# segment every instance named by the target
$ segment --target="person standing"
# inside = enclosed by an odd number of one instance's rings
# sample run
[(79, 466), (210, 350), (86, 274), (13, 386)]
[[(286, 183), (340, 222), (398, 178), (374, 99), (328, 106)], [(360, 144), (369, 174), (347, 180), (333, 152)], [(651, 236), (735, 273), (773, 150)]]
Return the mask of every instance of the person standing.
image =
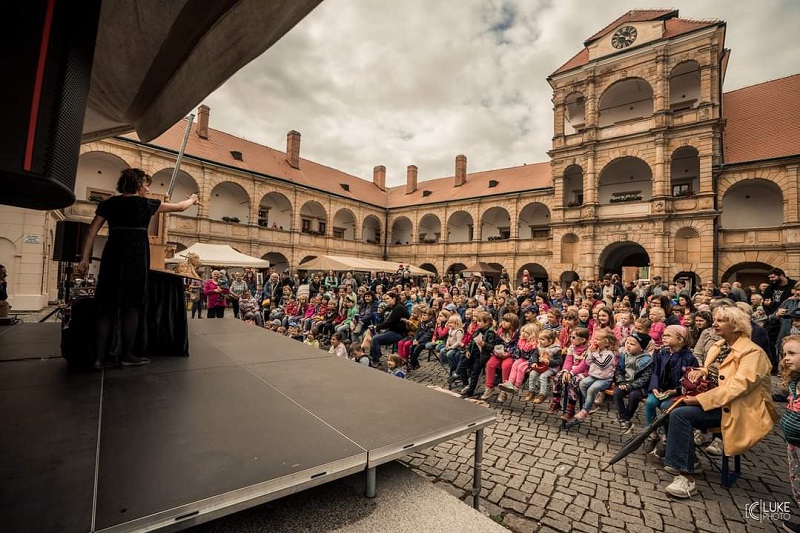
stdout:
[(244, 281), (242, 273), (238, 272), (235, 275), (234, 281), (230, 285), (229, 297), (234, 316), (238, 317), (240, 313), (240, 307), (239, 302), (245, 292), (249, 290), (246, 282)]
[(226, 300), (225, 296), (230, 290), (226, 288), (223, 288), (219, 282), (221, 275), (220, 270), (213, 270), (211, 274), (211, 278), (205, 281), (203, 288), (203, 292), (207, 300), (207, 316), (209, 319), (214, 318), (224, 318), (224, 313), (226, 305)]
[(167, 203), (146, 197), (152, 178), (141, 169), (124, 169), (119, 177), (116, 188), (120, 195), (113, 196), (99, 203), (93, 220), (88, 230), (82, 253), (82, 258), (77, 267), (78, 274), (87, 274), (96, 235), (107, 221), (109, 228), (108, 239), (103, 251), (95, 294), (98, 310), (97, 323), (96, 368), (104, 368), (111, 363), (108, 354), (113, 322), (118, 319), (121, 327), (122, 353), (120, 361), (121, 366), (135, 366), (149, 363), (148, 359), (135, 356), (133, 351), (141, 314), (146, 302), (148, 277), (150, 265), (148, 230), (151, 217), (157, 213), (177, 212), (186, 210), (199, 201), (196, 193), (180, 203)]
[(7, 317), (10, 309), (10, 305), (8, 304), (7, 281), (7, 272), (6, 267), (0, 264), (0, 317)]

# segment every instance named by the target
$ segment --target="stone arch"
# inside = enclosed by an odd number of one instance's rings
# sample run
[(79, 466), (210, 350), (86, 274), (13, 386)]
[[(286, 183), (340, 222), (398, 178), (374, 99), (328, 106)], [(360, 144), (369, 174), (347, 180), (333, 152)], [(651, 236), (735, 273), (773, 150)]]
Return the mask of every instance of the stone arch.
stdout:
[(720, 225), (721, 229), (743, 229), (780, 226), (784, 223), (783, 212), (783, 195), (781, 190), (774, 182), (762, 179), (753, 179), (736, 183), (727, 190), (722, 198)]
[(468, 242), (474, 240), (474, 221), (472, 216), (468, 211), (460, 210), (453, 213), (449, 218), (447, 224), (447, 239), (449, 243)]
[(674, 243), (674, 253), (673, 260), (678, 268), (687, 268), (692, 271), (702, 260), (701, 238), (698, 230), (693, 227), (683, 227), (676, 232)]
[(293, 208), (291, 203), (287, 197), (280, 192), (275, 191), (271, 191), (262, 196), (259, 202), (258, 217), (258, 226), (288, 231), (292, 229), (293, 213)]
[(434, 264), (430, 263), (421, 263), (423, 264), (419, 264), (420, 268), (427, 270), (431, 272), (435, 275), (438, 275), (438, 270)]
[(698, 150), (692, 146), (685, 146), (677, 149), (672, 153), (670, 163), (670, 194), (675, 197), (692, 196), (699, 192), (700, 182), (700, 160)]
[(285, 270), (290, 268), (290, 264), (287, 257), (281, 253), (277, 252), (270, 252), (262, 255), (261, 259), (269, 261), (271, 269), (273, 267), (275, 272), (282, 272)]
[(518, 216), (518, 238), (522, 239), (543, 238), (549, 237), (550, 231), (551, 213), (547, 205), (537, 201), (527, 204), (520, 212)]
[(495, 206), (485, 210), (481, 217), (481, 241), (496, 240), (504, 240), (510, 238), (511, 218), (508, 210), (500, 206)]
[(581, 166), (576, 164), (571, 164), (565, 170), (563, 176), (563, 195), (562, 202), (564, 207), (573, 207), (582, 205), (584, 200), (583, 179), (583, 170)]
[(694, 294), (702, 285), (702, 281), (700, 277), (696, 272), (692, 271), (681, 271), (673, 276), (673, 283), (674, 283), (680, 280), (684, 281), (686, 284), (686, 289), (688, 289), (690, 294)]
[(391, 228), (391, 236), (390, 243), (394, 245), (400, 245), (411, 244), (413, 241), (413, 225), (410, 219), (405, 216), (401, 216), (393, 220)]
[(732, 173), (723, 175), (719, 178), (716, 191), (719, 199), (722, 199), (729, 189), (742, 183), (757, 180), (767, 181), (774, 184), (782, 191), (789, 191), (793, 186), (786, 171), (777, 171), (750, 171), (736, 174)]
[(634, 156), (623, 156), (613, 160), (603, 167), (599, 175), (597, 199), (600, 204), (616, 203), (617, 199), (632, 198), (628, 201), (637, 201), (646, 202), (652, 198), (652, 170), (646, 161)]
[(80, 154), (76, 173), (75, 192), (76, 200), (88, 200), (90, 196), (105, 198), (114, 194), (116, 190), (116, 185), (122, 171), (131, 167), (125, 160), (117, 155), (103, 151), (90, 151)]
[(300, 217), (300, 229), (302, 233), (307, 233), (321, 235), (325, 235), (327, 231), (327, 212), (321, 203), (313, 200), (309, 200), (304, 203), (301, 208), (299, 213)]
[(577, 272), (573, 271), (563, 271), (559, 278), (562, 288), (566, 289), (568, 287), (574, 282), (579, 281), (580, 277)]
[(467, 266), (462, 263), (452, 263), (446, 270), (446, 275), (455, 277), (455, 275), (465, 270), (466, 270)]
[(653, 114), (653, 90), (650, 84), (645, 79), (637, 77), (629, 77), (617, 81), (608, 86), (600, 96), (598, 106), (598, 126), (602, 127), (625, 121), (648, 117)]
[(332, 229), (334, 237), (352, 241), (355, 240), (356, 220), (355, 214), (349, 208), (343, 208), (338, 210), (334, 216)]
[(233, 218), (233, 223), (237, 218), (241, 224), (249, 224), (251, 200), (246, 190), (240, 184), (230, 181), (222, 181), (215, 186), (211, 191), (209, 197), (208, 215), (211, 220), (223, 220), (223, 217)]
[[(176, 178), (174, 190), (169, 201), (177, 203), (187, 198), (193, 194), (200, 194), (200, 188), (197, 182), (192, 175), (182, 169), (179, 169)], [(163, 168), (156, 172), (152, 176), (152, 183), (150, 187), (150, 191), (155, 194), (167, 195), (174, 170), (174, 168)], [(198, 206), (195, 204), (185, 211), (176, 214), (183, 215), (189, 217), (196, 217), (198, 214)]]
[(379, 244), (381, 241), (381, 221), (374, 215), (369, 215), (364, 218), (362, 225), (362, 238), (366, 243)]
[(701, 77), (699, 64), (693, 60), (687, 60), (677, 64), (670, 72), (669, 81), (670, 110), (674, 112), (697, 107), (701, 96)]
[(757, 286), (761, 283), (766, 281), (769, 270), (776, 267), (767, 263), (756, 261), (747, 261), (733, 264), (725, 270), (721, 278), (721, 282), (730, 282), (737, 281), (741, 282), (743, 286), (753, 285)]
[(579, 237), (573, 233), (568, 233), (563, 235), (561, 241), (561, 247), (560, 262), (563, 264), (568, 264), (573, 266), (573, 269), (579, 262)]
[[(623, 275), (623, 267), (643, 269), (650, 267), (650, 256), (646, 249), (639, 243), (632, 241), (617, 241), (609, 244), (604, 248), (599, 257), (599, 274), (601, 277), (605, 274), (618, 274), (625, 281), (629, 281), (632, 276), (627, 276)], [(647, 275), (637, 275), (634, 277), (639, 278), (649, 277)]]
[(542, 287), (547, 291), (549, 275), (546, 268), (538, 263), (527, 263), (518, 268), (516, 279), (517, 285), (522, 284), (522, 279), (525, 272), (527, 270), (529, 275), (531, 284), (535, 285), (538, 283), (542, 283)]
[(299, 261), (298, 265), (301, 265), (306, 262), (317, 258), (319, 256), (315, 255), (306, 255)]
[(420, 219), (417, 226), (417, 230), (419, 242), (434, 243), (440, 243), (442, 231), (442, 225), (439, 217), (429, 212)]
[(577, 91), (569, 94), (564, 98), (564, 131), (565, 135), (570, 135), (579, 132), (584, 128), (586, 120), (585, 117), (585, 99), (583, 94)]

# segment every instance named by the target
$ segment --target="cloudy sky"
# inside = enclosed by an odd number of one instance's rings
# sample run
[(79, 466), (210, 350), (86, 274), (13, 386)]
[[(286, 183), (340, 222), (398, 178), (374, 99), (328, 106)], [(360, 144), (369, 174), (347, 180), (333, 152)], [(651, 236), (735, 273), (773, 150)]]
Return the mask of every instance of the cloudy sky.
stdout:
[[(267, 52), (239, 72), (204, 102), (211, 107), (211, 127), (275, 148), (284, 150), (287, 131), (294, 129), (302, 133), (301, 156), (369, 180), (375, 165), (386, 165), (389, 185), (404, 184), (407, 164), (418, 165), (420, 181), (453, 175), (455, 155), (467, 154), (469, 172), (547, 161), (553, 131), (551, 90), (545, 78), (580, 50), (585, 39), (630, 9), (664, 7), (650, 2), (569, 0), (326, 0)], [(725, 82), (726, 91), (800, 72), (800, 49), (796, 43), (800, 12), (800, 2), (794, 0), (753, 2), (722, 0), (672, 0), (669, 7), (679, 8), (682, 18), (722, 19), (727, 22), (726, 47), (733, 50)]]

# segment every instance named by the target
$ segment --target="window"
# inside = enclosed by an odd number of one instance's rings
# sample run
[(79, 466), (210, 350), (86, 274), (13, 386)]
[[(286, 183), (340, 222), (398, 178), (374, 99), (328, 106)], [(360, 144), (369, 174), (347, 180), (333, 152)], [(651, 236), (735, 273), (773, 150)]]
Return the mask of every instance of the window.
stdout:
[(689, 196), (693, 194), (691, 187), (691, 183), (687, 182), (685, 183), (676, 183), (672, 185), (672, 196), (676, 197)]
[(258, 214), (258, 225), (262, 227), (268, 227), (269, 223), (269, 215), (270, 207), (260, 207)]
[(98, 189), (87, 188), (86, 198), (88, 201), (99, 202), (107, 199), (114, 195), (112, 192)]
[(510, 227), (499, 227), (498, 229), (500, 238), (505, 240), (506, 239), (510, 239)]
[(549, 228), (542, 226), (530, 226), (531, 234), (531, 238), (535, 239), (540, 238), (549, 238), (550, 234)]
[(467, 226), (468, 230), (468, 241), (472, 241), (474, 238), (474, 229), (473, 225), (469, 225)]
[(319, 233), (324, 235), (326, 231), (326, 223), (321, 221), (318, 224), (318, 231)]
[(343, 239), (344, 237), (345, 230), (344, 228), (340, 228), (334, 227), (333, 230), (333, 237), (339, 239)]
[(311, 220), (305, 218), (301, 220), (302, 224), (301, 231), (304, 233), (309, 233), (311, 230)]

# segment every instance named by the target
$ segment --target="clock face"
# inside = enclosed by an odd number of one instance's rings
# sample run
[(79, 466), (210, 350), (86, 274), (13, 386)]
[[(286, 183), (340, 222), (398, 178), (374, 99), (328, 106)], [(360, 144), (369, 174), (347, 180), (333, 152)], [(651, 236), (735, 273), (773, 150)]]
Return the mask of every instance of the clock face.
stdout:
[(636, 28), (632, 26), (624, 26), (616, 31), (612, 37), (612, 45), (614, 48), (621, 49), (629, 46), (636, 40), (637, 34)]

